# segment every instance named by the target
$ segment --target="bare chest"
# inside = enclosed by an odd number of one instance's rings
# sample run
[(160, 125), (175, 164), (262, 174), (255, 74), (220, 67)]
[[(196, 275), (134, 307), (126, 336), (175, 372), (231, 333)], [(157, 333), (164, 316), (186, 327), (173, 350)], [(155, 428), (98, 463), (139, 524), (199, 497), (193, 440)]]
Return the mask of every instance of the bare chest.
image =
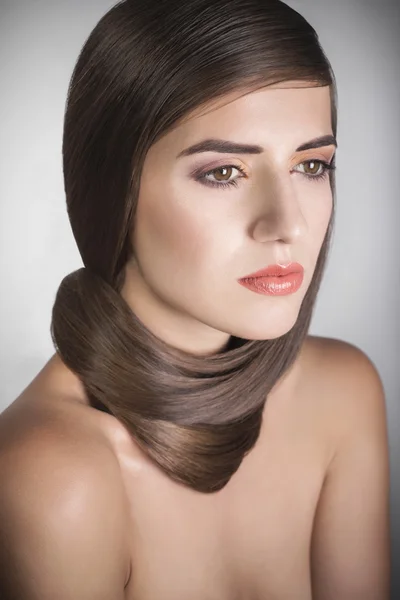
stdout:
[(323, 435), (310, 415), (291, 412), (290, 418), (284, 407), (279, 411), (267, 411), (259, 441), (251, 453), (245, 457), (239, 469), (225, 488), (214, 494), (200, 494), (172, 482), (157, 469), (147, 466), (140, 467), (136, 461), (129, 461), (128, 453), (121, 462), (129, 509), (127, 527), (133, 567), (130, 581), (126, 589), (126, 600), (311, 600), (309, 554), (314, 516), (327, 464), (327, 453)]

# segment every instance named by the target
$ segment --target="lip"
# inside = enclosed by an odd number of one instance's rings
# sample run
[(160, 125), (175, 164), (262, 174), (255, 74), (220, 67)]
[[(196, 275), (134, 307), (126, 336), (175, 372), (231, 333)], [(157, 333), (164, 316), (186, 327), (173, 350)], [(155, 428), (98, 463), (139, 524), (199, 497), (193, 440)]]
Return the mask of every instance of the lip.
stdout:
[(271, 265), (254, 273), (245, 276), (239, 279), (239, 281), (261, 277), (284, 277), (292, 273), (304, 273), (304, 268), (298, 263), (294, 262), (284, 267), (280, 265)]
[(253, 274), (245, 277), (238, 280), (241, 285), (256, 293), (266, 295), (279, 296), (292, 294), (299, 290), (302, 284), (304, 275), (304, 268), (298, 263), (292, 263), (284, 267), (277, 265), (272, 265)]

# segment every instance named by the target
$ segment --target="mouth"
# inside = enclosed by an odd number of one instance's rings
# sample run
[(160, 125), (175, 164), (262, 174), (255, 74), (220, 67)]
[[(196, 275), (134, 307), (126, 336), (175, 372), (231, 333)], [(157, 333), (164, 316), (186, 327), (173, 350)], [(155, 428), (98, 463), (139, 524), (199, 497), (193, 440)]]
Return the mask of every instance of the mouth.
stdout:
[(244, 277), (238, 280), (239, 283), (250, 290), (259, 294), (274, 296), (280, 296), (292, 294), (298, 291), (302, 285), (304, 274), (304, 268), (298, 263), (292, 263), (285, 267), (278, 265), (271, 265), (266, 268)]
[(298, 263), (291, 263), (284, 267), (280, 265), (271, 265), (254, 273), (244, 276), (238, 280), (241, 281), (251, 279), (256, 279), (260, 277), (272, 277), (277, 278), (284, 277), (290, 274), (304, 274), (304, 268)]

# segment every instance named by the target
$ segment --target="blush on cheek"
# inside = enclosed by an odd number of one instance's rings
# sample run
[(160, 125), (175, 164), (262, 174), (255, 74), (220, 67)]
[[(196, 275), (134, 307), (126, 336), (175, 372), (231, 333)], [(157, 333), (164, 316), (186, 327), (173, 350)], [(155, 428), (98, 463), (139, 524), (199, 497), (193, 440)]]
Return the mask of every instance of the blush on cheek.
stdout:
[(171, 276), (186, 267), (195, 267), (200, 266), (201, 258), (209, 249), (209, 237), (206, 227), (192, 215), (178, 210), (171, 210), (171, 203), (167, 200), (164, 204), (159, 201), (155, 203), (147, 202), (146, 209), (137, 213), (135, 237), (135, 244), (138, 254), (141, 258), (141, 263), (148, 262), (151, 269), (156, 265), (161, 277), (167, 273)]
[(331, 189), (325, 190), (317, 190), (312, 194), (307, 197), (304, 210), (306, 211), (305, 217), (307, 222), (309, 225), (309, 235), (314, 235), (318, 236), (318, 232), (322, 230), (326, 230), (332, 213), (333, 205), (333, 199)]

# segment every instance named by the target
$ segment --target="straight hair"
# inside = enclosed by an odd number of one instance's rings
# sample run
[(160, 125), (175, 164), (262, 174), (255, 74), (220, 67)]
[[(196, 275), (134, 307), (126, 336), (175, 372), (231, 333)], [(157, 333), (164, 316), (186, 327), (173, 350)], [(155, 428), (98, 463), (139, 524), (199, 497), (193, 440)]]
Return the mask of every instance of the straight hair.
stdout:
[(108, 411), (122, 424), (146, 455), (174, 481), (203, 493), (219, 492), (228, 482), (257, 441), (269, 392), (293, 365), (307, 335), (328, 252), (333, 226), (335, 198), (335, 171), (328, 172), (334, 201), (330, 220), (311, 281), (292, 329), (277, 339), (249, 340), (231, 336), (225, 348), (217, 353), (198, 357), (177, 349), (155, 336), (136, 316), (120, 293), (125, 279), (125, 266), (134, 253), (131, 241), (143, 164), (149, 148), (195, 109), (235, 91), (244, 93), (287, 81), (309, 82), (310, 86), (330, 86), (332, 128), (335, 136), (337, 128), (337, 96), (334, 74), (313, 27), (300, 14), (280, 0), (156, 0), (127, 0), (117, 3), (98, 22), (82, 48), (71, 77), (65, 113), (62, 148), (64, 181), (68, 216), (84, 266), (66, 276), (58, 288), (52, 310), (51, 337), (62, 362), (80, 378), (91, 406)]

